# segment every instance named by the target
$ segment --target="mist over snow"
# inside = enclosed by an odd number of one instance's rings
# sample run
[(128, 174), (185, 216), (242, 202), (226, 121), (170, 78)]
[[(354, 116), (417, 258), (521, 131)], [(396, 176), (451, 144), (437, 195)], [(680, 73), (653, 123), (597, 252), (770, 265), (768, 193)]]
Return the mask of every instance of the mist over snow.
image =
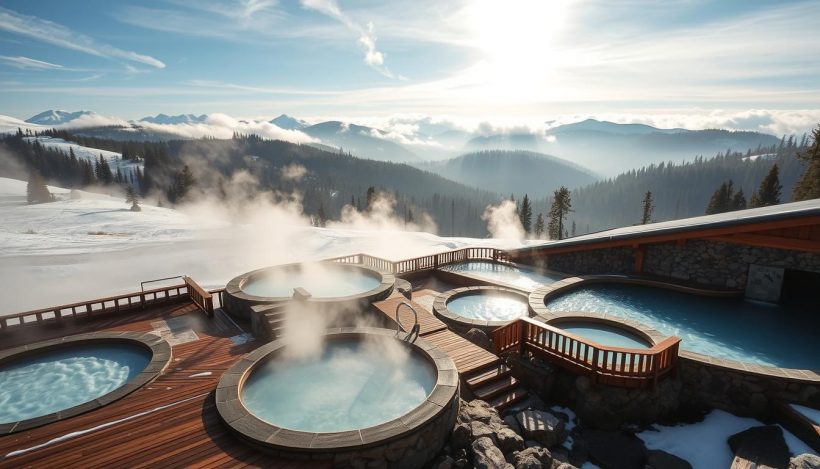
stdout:
[[(0, 178), (0, 258), (0, 292), (6, 300), (0, 306), (0, 315), (122, 293), (137, 291), (141, 281), (177, 275), (189, 275), (207, 288), (223, 287), (234, 276), (257, 268), (290, 262), (316, 260), (362, 252), (393, 260), (415, 257), (470, 246), (513, 248), (527, 244), (516, 239), (445, 238), (421, 231), (404, 231), (404, 222), (393, 214), (390, 199), (381, 200), (372, 215), (349, 210), (344, 218), (327, 228), (311, 227), (309, 218), (302, 213), (298, 197), (275, 198), (264, 194), (248, 201), (243, 194), (224, 202), (206, 200), (173, 209), (154, 206), (150, 198), (142, 203), (142, 212), (130, 212), (123, 194), (76, 191), (74, 200), (67, 189), (49, 187), (58, 201), (30, 206), (25, 203), (26, 181)], [(423, 219), (412, 229), (430, 228)]]

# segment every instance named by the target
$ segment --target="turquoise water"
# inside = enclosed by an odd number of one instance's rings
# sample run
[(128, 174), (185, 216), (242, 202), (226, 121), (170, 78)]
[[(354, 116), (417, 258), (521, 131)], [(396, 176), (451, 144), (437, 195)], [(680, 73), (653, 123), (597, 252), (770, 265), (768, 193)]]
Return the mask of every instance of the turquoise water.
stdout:
[(320, 356), (312, 359), (284, 361), (272, 360), (253, 371), (242, 389), (242, 402), (255, 416), (274, 425), (293, 430), (312, 432), (334, 432), (358, 429), (373, 426), (398, 418), (420, 405), (433, 390), (437, 377), (434, 367), (422, 357), (410, 352), (396, 340), (389, 339), (385, 341), (334, 340), (328, 343)]
[(104, 345), (81, 345), (57, 349), (37, 356), (20, 359), (0, 369), (0, 423), (14, 422), (46, 415), (73, 407), (95, 399), (117, 389), (142, 371), (150, 361), (152, 355), (141, 347), (115, 343)]
[(602, 324), (597, 324), (586, 322), (562, 322), (553, 325), (556, 327), (566, 331), (583, 337), (599, 344), (615, 347), (628, 348), (649, 348), (648, 343), (634, 334), (619, 328)]
[(244, 292), (251, 295), (265, 297), (291, 297), (295, 288), (301, 287), (308, 291), (313, 297), (322, 298), (342, 297), (360, 294), (378, 287), (381, 283), (379, 279), (358, 270), (324, 265), (320, 266), (307, 264), (300, 268), (292, 269), (275, 269), (269, 274), (252, 279), (241, 287)]
[(546, 275), (526, 268), (497, 263), (490, 261), (469, 261), (467, 262), (445, 266), (442, 270), (458, 273), (464, 273), (474, 275), (492, 281), (505, 283), (527, 291), (532, 291), (544, 284), (551, 284), (564, 278), (559, 275)]
[(524, 299), (504, 295), (484, 294), (472, 294), (458, 297), (446, 303), (446, 305), (449, 310), (458, 315), (469, 319), (493, 321), (508, 321), (529, 315), (528, 314), (528, 302)]
[(676, 335), (682, 339), (681, 345), (683, 349), (719, 358), (770, 366), (807, 369), (820, 369), (820, 310), (816, 307), (790, 307), (731, 299), (705, 297), (645, 286), (609, 284), (598, 284), (572, 290), (547, 302), (547, 308), (557, 312), (586, 311), (631, 319), (653, 328), (665, 335)]

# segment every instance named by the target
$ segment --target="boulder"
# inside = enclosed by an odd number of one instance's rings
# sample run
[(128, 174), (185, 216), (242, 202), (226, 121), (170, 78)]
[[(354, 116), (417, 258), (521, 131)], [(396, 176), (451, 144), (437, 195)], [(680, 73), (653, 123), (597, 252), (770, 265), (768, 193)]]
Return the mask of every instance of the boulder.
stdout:
[(488, 336), (484, 331), (474, 328), (472, 328), (465, 333), (464, 337), (471, 342), (476, 345), (486, 350), (493, 350), (492, 343)]
[(495, 431), (487, 424), (480, 421), (473, 421), (469, 423), (473, 441), (485, 437), (492, 439), (494, 444), (497, 444)]
[(679, 457), (661, 450), (649, 450), (647, 454), (647, 469), (692, 469), (691, 464), (685, 460)]
[(499, 449), (501, 449), (504, 454), (508, 454), (516, 451), (523, 450), (525, 447), (523, 438), (511, 429), (507, 427), (499, 427), (495, 432), (495, 436)]
[(466, 423), (457, 423), (451, 435), (450, 442), (451, 447), (456, 450), (470, 447), (472, 439), (472, 433), (470, 425)]
[(806, 453), (791, 458), (789, 465), (789, 469), (820, 469), (820, 456), (814, 454)]
[(511, 469), (514, 467), (508, 463), (500, 449), (495, 446), (489, 437), (483, 437), (475, 440), (472, 444), (473, 464), (476, 469)]
[(451, 457), (445, 455), (435, 460), (431, 465), (432, 468), (437, 469), (452, 469), (455, 464), (455, 460)]
[(540, 447), (532, 447), (513, 453), (512, 457), (513, 463), (516, 469), (532, 469), (551, 468), (553, 459), (551, 453), (546, 448)]
[(643, 441), (633, 435), (617, 432), (609, 432), (597, 430), (583, 432), (588, 445), (588, 450), (590, 461), (604, 469), (644, 469), (646, 462), (646, 449)]
[(559, 445), (563, 442), (566, 437), (565, 425), (563, 421), (548, 412), (533, 410), (524, 410), (515, 415), (521, 429), (522, 436), (527, 439), (536, 441), (549, 448)]
[(463, 403), (459, 412), (459, 421), (466, 422), (474, 421), (474, 420), (489, 424), (493, 420), (500, 420), (497, 411), (484, 401), (476, 399), (472, 401)]
[(750, 428), (729, 437), (728, 443), (735, 456), (732, 466), (741, 467), (750, 466), (779, 468), (788, 467), (790, 460), (790, 452), (784, 439), (781, 427), (774, 425), (768, 425)]

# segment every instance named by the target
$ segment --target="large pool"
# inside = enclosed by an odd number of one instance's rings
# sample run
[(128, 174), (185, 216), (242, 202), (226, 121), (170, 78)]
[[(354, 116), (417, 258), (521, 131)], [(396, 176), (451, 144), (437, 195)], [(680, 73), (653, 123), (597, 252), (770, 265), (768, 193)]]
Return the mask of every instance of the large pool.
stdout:
[(682, 293), (665, 289), (633, 285), (611, 284), (596, 284), (571, 290), (546, 302), (546, 306), (553, 312), (583, 311), (601, 313), (634, 320), (653, 328), (665, 335), (676, 335), (682, 339), (681, 345), (683, 349), (719, 358), (776, 367), (808, 369), (820, 369), (820, 341), (817, 334), (820, 329), (820, 311), (796, 308), (731, 299), (707, 297)]
[(508, 284), (526, 291), (532, 291), (544, 284), (551, 284), (564, 278), (559, 275), (552, 275), (540, 273), (522, 266), (516, 266), (488, 261), (469, 261), (462, 263), (450, 265), (440, 268), (443, 270), (458, 273), (463, 273), (472, 275), (492, 281)]
[(301, 264), (297, 266), (277, 267), (257, 276), (252, 276), (241, 288), (246, 294), (263, 297), (292, 297), (295, 288), (300, 287), (305, 289), (315, 298), (330, 298), (343, 297), (361, 294), (374, 289), (381, 284), (381, 280), (374, 275), (362, 269), (353, 269), (328, 263), (316, 264)]
[(525, 297), (518, 298), (507, 295), (491, 294), (470, 294), (457, 297), (447, 302), (446, 307), (452, 312), (465, 318), (478, 320), (495, 321), (510, 321), (528, 315), (528, 304)]
[(270, 360), (253, 371), (242, 388), (242, 401), (246, 408), (257, 417), (273, 425), (293, 430), (309, 432), (336, 432), (370, 427), (398, 418), (419, 406), (432, 391), (436, 384), (437, 374), (433, 366), (423, 357), (406, 349), (393, 340), (360, 340), (337, 339), (328, 342), (320, 356), (308, 359)]
[(151, 359), (151, 353), (139, 346), (117, 343), (108, 345), (82, 345), (63, 347), (13, 361), (0, 370), (0, 423), (8, 423), (31, 419), (64, 410), (90, 401), (116, 390), (145, 369)]

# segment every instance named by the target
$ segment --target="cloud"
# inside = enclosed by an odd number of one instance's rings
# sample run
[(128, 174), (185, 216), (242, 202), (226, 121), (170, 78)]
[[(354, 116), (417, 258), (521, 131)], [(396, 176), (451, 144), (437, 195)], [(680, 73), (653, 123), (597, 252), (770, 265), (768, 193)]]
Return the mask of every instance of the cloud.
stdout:
[(299, 164), (293, 163), (282, 168), (281, 172), (283, 180), (292, 181), (300, 181), (308, 172), (304, 166)]
[(4, 56), (0, 55), (0, 61), (4, 62), (16, 68), (27, 70), (57, 70), (65, 68), (61, 65), (55, 64), (26, 57), (20, 56), (12, 57), (14, 56)]
[(224, 139), (231, 138), (234, 133), (251, 134), (266, 138), (286, 141), (299, 144), (318, 142), (319, 141), (300, 131), (283, 129), (266, 121), (238, 120), (226, 114), (215, 113), (209, 115), (206, 121), (202, 123), (165, 124), (156, 124), (145, 122), (139, 122), (140, 126), (151, 130), (176, 134), (186, 138), (195, 138), (210, 137)]
[(355, 21), (348, 15), (340, 10), (336, 0), (301, 0), (301, 4), (306, 8), (319, 12), (338, 21), (344, 25), (349, 29), (359, 35), (358, 43), (364, 54), (364, 62), (380, 73), (384, 76), (390, 78), (399, 78), (389, 70), (385, 64), (385, 55), (377, 49), (376, 44), (375, 26), (373, 22), (369, 22), (364, 26)]
[(122, 59), (147, 65), (160, 69), (165, 68), (165, 63), (153, 57), (135, 52), (120, 49), (110, 45), (98, 42), (90, 37), (72, 30), (59, 24), (33, 16), (23, 15), (0, 6), (0, 30), (25, 36), (63, 48), (77, 51), (96, 56), (114, 59)]

